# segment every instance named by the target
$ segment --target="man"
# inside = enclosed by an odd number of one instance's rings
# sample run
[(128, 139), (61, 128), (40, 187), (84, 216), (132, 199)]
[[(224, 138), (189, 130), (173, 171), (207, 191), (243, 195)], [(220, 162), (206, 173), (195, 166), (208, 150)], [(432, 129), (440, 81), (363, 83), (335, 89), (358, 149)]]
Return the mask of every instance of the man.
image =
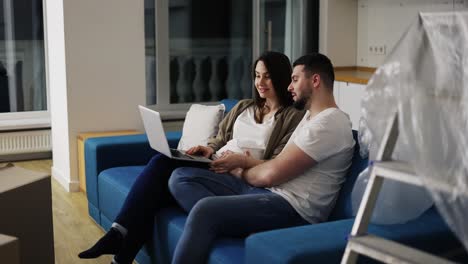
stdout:
[[(331, 62), (326, 56), (316, 53), (303, 56), (293, 63), (292, 82), (287, 89), (292, 93), (296, 108), (308, 110), (281, 153), (277, 157), (234, 175), (214, 173), (206, 170), (193, 168), (180, 168), (174, 171), (170, 180), (170, 190), (176, 200), (189, 214), (184, 231), (175, 251), (173, 263), (205, 263), (214, 240), (219, 237), (228, 236), (240, 237), (255, 232), (320, 222), (326, 220), (335, 203), (346, 173), (351, 164), (354, 145), (351, 124), (348, 115), (338, 109), (333, 96), (334, 70)], [(212, 162), (212, 171), (217, 172), (231, 171), (231, 167), (221, 161)]]

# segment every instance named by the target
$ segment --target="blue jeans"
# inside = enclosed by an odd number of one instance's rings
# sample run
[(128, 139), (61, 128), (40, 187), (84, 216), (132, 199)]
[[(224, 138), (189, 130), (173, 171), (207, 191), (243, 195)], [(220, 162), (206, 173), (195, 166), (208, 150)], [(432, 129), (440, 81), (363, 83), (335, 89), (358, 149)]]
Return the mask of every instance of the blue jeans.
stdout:
[(133, 184), (118, 215), (114, 221), (126, 228), (128, 232), (125, 238), (126, 241), (122, 250), (128, 260), (133, 259), (152, 233), (154, 225), (154, 216), (159, 209), (166, 207), (175, 203), (168, 189), (168, 180), (173, 170), (178, 167), (184, 166), (203, 167), (208, 167), (203, 163), (175, 160), (158, 153), (149, 162)]
[(183, 234), (176, 247), (172, 263), (206, 263), (210, 251), (213, 243), (218, 237), (245, 237), (252, 233), (262, 231), (308, 224), (284, 198), (266, 189), (255, 187), (229, 174), (217, 174), (206, 169), (185, 167), (175, 169), (169, 181), (169, 188), (173, 196), (182, 208), (189, 213)]

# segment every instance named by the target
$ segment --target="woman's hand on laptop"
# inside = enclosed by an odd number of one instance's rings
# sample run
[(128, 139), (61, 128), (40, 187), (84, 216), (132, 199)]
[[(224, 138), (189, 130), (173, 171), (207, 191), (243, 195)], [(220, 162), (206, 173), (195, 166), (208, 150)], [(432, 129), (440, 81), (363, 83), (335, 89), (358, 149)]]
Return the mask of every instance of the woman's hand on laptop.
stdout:
[(193, 147), (188, 149), (186, 152), (186, 154), (192, 155), (196, 155), (203, 156), (207, 158), (210, 158), (211, 156), (215, 151), (210, 147), (198, 145), (198, 146)]

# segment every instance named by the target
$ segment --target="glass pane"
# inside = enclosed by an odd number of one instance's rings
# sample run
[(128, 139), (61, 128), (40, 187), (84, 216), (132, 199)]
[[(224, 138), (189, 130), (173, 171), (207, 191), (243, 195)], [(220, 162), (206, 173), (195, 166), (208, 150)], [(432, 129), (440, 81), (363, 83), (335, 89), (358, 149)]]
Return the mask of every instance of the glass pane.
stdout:
[(260, 45), (260, 53), (269, 50), (285, 53), (292, 61), (304, 54), (318, 51), (318, 29), (319, 7), (319, 1), (295, 0), (260, 0), (260, 31), (259, 35)]
[(286, 22), (286, 0), (262, 0), (260, 9), (261, 17), (261, 27), (260, 44), (260, 52), (271, 50), (285, 53), (285, 44)]
[(252, 50), (252, 0), (229, 0), (225, 1), (211, 0), (169, 0), (170, 91), (170, 103), (202, 102), (215, 101), (225, 98), (251, 98), (253, 88), (251, 76)]
[(146, 89), (146, 101), (147, 105), (152, 105), (156, 104), (156, 74), (155, 69), (156, 65), (155, 56), (155, 0), (145, 0), (144, 5), (145, 39), (145, 51)]
[(0, 6), (0, 112), (38, 111), (47, 109), (47, 97), (45, 78), (45, 68), (44, 49), (42, 0), (3, 0)]

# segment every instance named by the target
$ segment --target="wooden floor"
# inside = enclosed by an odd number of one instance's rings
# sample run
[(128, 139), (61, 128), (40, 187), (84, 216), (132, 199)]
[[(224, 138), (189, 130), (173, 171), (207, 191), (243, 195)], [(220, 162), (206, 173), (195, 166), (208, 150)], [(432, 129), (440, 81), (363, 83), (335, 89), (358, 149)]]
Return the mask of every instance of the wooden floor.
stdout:
[[(87, 260), (82, 260), (77, 257), (78, 253), (94, 244), (104, 233), (92, 219), (88, 215), (87, 200), (85, 194), (81, 192), (75, 193), (69, 193), (56, 181), (52, 177), (52, 202), (54, 234), (55, 263), (60, 264), (87, 263), (104, 263), (109, 264), (113, 256), (104, 256), (97, 259)], [(52, 160), (36, 160), (38, 161), (14, 162), (16, 166), (38, 171), (51, 173)]]

